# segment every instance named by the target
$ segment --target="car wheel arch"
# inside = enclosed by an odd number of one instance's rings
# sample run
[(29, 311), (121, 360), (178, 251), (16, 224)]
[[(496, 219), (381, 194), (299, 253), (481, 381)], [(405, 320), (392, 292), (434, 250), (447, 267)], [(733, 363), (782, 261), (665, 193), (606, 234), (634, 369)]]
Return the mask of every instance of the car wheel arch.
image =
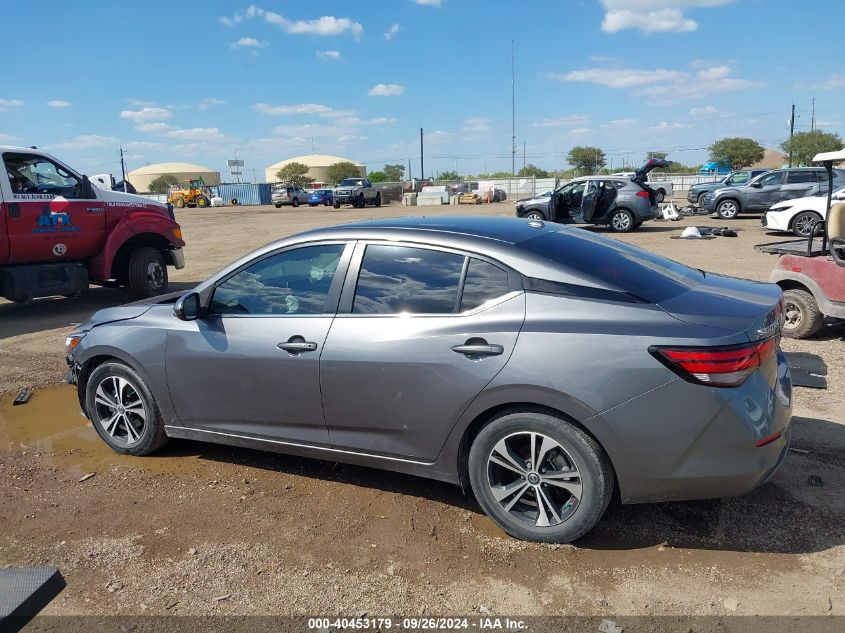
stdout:
[(619, 492), (620, 485), (612, 455), (608, 450), (606, 444), (587, 426), (574, 417), (559, 408), (546, 404), (524, 401), (515, 401), (493, 405), (474, 416), (462, 430), (457, 452), (457, 471), (461, 487), (465, 491), (472, 491), (468, 468), (469, 449), (473, 442), (481, 431), (494, 420), (504, 415), (515, 413), (535, 413), (560, 418), (578, 428), (594, 439), (607, 457), (613, 471), (616, 489), (615, 493)]
[(107, 362), (117, 362), (127, 366), (137, 373), (147, 385), (158, 401), (157, 395), (153, 389), (154, 383), (141, 363), (130, 355), (121, 350), (113, 348), (94, 348), (87, 351), (84, 359), (80, 363), (80, 369), (77, 378), (77, 393), (80, 405), (87, 416), (84, 399), (88, 379), (93, 371), (98, 367)]

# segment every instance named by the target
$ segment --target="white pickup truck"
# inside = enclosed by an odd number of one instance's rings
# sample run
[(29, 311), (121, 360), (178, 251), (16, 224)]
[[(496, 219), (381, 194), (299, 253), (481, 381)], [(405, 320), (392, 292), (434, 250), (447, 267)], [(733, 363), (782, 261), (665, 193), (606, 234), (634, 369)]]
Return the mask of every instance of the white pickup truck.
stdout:
[(364, 207), (368, 204), (378, 207), (382, 204), (381, 190), (377, 187), (373, 185), (369, 179), (358, 177), (345, 179), (339, 183), (333, 192), (333, 206), (337, 209), (343, 204), (350, 204), (355, 207)]

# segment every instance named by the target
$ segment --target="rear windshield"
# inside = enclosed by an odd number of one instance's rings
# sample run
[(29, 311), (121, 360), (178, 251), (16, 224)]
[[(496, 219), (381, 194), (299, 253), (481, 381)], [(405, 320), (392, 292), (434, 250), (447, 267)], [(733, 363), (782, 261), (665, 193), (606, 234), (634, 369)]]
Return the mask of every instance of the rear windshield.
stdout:
[(546, 233), (519, 243), (520, 247), (575, 273), (580, 277), (602, 287), (636, 296), (640, 299), (652, 303), (660, 302), (677, 295), (701, 283), (705, 279), (702, 272), (645, 250), (613, 239), (601, 237), (582, 229), (566, 229), (561, 231)]

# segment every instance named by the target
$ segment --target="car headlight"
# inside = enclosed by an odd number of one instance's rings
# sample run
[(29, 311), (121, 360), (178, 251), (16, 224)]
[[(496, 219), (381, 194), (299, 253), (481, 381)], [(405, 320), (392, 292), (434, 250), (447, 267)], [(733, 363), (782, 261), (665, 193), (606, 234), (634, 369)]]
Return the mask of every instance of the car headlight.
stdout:
[(86, 333), (75, 333), (66, 337), (65, 344), (65, 356), (70, 355), (72, 352), (86, 335)]
[(777, 212), (784, 211), (789, 209), (794, 205), (790, 204), (780, 204), (772, 206), (769, 210), (769, 211), (773, 212)]

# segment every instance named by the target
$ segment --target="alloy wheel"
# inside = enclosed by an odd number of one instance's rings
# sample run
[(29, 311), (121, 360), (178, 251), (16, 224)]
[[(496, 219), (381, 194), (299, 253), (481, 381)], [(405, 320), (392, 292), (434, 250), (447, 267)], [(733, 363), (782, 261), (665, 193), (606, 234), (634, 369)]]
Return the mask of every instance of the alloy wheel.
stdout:
[(508, 435), (495, 444), (487, 459), (487, 480), (493, 497), (509, 515), (519, 522), (535, 527), (551, 527), (561, 524), (573, 515), (581, 501), (583, 490), (580, 472), (571, 456), (559, 442), (541, 433), (525, 431)]
[(103, 379), (97, 387), (95, 394), (95, 421), (105, 433), (124, 445), (131, 445), (137, 443), (143, 435), (147, 420), (147, 412), (138, 389), (129, 381), (121, 376), (111, 375)]
[(809, 213), (802, 213), (794, 220), (794, 231), (798, 236), (805, 237), (809, 236), (813, 231), (816, 224), (818, 223), (819, 219), (815, 214)]
[(626, 212), (617, 212), (611, 219), (611, 225), (614, 230), (620, 232), (624, 232), (631, 228), (631, 216)]
[(530, 220), (537, 220), (541, 221), (544, 219), (541, 213), (540, 213), (536, 211), (533, 211), (528, 213), (525, 217)]
[(735, 217), (738, 213), (738, 208), (735, 202), (728, 200), (720, 204), (718, 210), (718, 215), (725, 219), (731, 219)]

